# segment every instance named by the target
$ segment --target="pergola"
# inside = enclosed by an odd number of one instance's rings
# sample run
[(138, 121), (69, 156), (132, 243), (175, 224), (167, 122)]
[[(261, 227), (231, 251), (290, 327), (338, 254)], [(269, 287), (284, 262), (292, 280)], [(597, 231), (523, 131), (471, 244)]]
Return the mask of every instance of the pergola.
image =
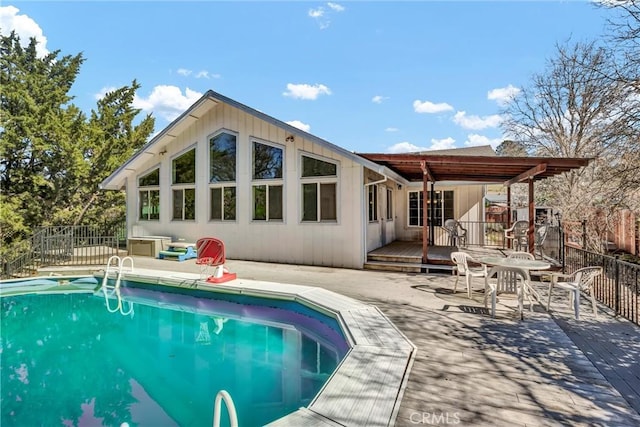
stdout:
[[(528, 182), (529, 238), (529, 249), (532, 253), (534, 249), (534, 182), (586, 166), (593, 159), (587, 158), (518, 157), (450, 155), (427, 154), (423, 153), (389, 154), (371, 153), (356, 153), (359, 155), (378, 164), (385, 166), (411, 182), (422, 182), (424, 194), (427, 194), (427, 184), (445, 181), (462, 182), (472, 182), (488, 184), (504, 184), (507, 188), (508, 217), (511, 218), (511, 184)], [(423, 223), (423, 263), (427, 263), (428, 245), (428, 218)], [(423, 197), (423, 211), (428, 212), (427, 197)]]

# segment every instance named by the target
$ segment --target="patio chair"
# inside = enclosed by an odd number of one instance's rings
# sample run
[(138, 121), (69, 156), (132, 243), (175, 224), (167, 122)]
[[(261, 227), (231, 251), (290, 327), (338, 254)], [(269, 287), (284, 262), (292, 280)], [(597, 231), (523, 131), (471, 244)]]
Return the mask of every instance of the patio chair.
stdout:
[(544, 259), (545, 257), (543, 246), (547, 236), (548, 232), (548, 228), (549, 228), (547, 224), (544, 224), (537, 227), (535, 233), (534, 246), (534, 250), (537, 251), (541, 259)]
[(527, 249), (528, 245), (528, 235), (529, 225), (528, 221), (521, 220), (516, 222), (509, 228), (504, 230), (505, 241), (511, 242), (514, 250), (518, 251), (522, 251)]
[[(575, 319), (579, 321), (580, 301), (580, 296), (582, 291), (588, 292), (591, 300), (594, 315), (597, 319), (597, 304), (594, 293), (593, 286), (595, 279), (603, 274), (603, 268), (598, 266), (592, 266), (579, 269), (571, 274), (556, 273), (552, 273), (552, 279), (549, 284), (548, 293), (548, 309), (550, 309), (551, 300), (553, 288), (559, 288), (570, 292), (570, 298), (569, 303), (573, 306)], [(567, 279), (564, 281), (557, 281), (562, 278)]]
[(507, 256), (507, 258), (520, 259), (536, 260), (535, 259), (535, 257), (531, 253), (522, 251), (515, 251), (517, 252), (513, 252)]
[(451, 253), (451, 259), (455, 264), (453, 268), (453, 272), (456, 276), (453, 293), (456, 293), (458, 281), (460, 276), (465, 276), (468, 296), (471, 300), (472, 287), (471, 289), (471, 279), (474, 277), (486, 277), (487, 272), (487, 268), (486, 264), (481, 267), (470, 267), (468, 263), (477, 263), (472, 256), (465, 252), (458, 251)]
[[(525, 296), (529, 300), (530, 310), (533, 311), (533, 296), (537, 295), (529, 283), (529, 274), (524, 270), (516, 267), (498, 266), (493, 266), (485, 278), (485, 291), (484, 304), (487, 308), (487, 301), (491, 297), (491, 315), (495, 318), (495, 310), (497, 295), (499, 293), (509, 293), (516, 294), (518, 303), (518, 311), (521, 321), (523, 318), (523, 306)], [(495, 283), (488, 281), (494, 276), (497, 278)]]
[(467, 231), (460, 223), (460, 222), (454, 219), (447, 219), (444, 223), (443, 229), (447, 232), (448, 236), (448, 245), (458, 247), (462, 246), (466, 246), (467, 238)]

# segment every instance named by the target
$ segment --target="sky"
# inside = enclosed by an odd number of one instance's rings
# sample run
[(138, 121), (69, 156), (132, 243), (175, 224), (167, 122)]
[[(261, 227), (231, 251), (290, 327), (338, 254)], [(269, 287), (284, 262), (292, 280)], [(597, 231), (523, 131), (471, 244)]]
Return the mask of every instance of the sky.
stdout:
[(311, 1), (43, 1), (4, 1), (0, 7), (0, 31), (4, 36), (14, 29), (26, 45), (29, 38), (35, 36), (43, 53), (59, 50), (61, 56), (82, 53), (85, 61), (71, 90), (76, 105), (88, 113), (105, 92), (130, 84), (134, 79), (142, 86), (136, 95), (135, 106), (156, 117), (156, 134), (210, 89), (351, 151), (394, 153), (492, 144), (494, 148), (507, 137), (500, 128), (507, 101), (530, 83), (534, 74), (543, 73), (558, 44), (603, 38), (610, 12), (587, 1), (351, 1), (333, 2)]

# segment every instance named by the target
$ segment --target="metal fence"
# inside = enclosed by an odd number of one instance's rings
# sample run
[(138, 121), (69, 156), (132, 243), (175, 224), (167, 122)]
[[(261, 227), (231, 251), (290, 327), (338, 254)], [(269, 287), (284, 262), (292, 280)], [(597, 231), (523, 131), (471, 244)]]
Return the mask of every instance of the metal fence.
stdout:
[(2, 271), (2, 278), (20, 277), (35, 274), (39, 268), (50, 266), (59, 266), (70, 265), (77, 266), (106, 264), (110, 256), (126, 254), (126, 245), (127, 237), (125, 224), (114, 226), (57, 226), (39, 227), (29, 239), (24, 241), (19, 252), (11, 259), (3, 260)]
[(617, 314), (640, 326), (640, 265), (623, 261), (616, 257), (592, 252), (566, 245), (564, 252), (564, 269), (566, 273), (571, 273), (580, 268), (591, 266), (602, 266), (605, 273), (594, 282), (594, 292), (596, 299), (610, 308)]

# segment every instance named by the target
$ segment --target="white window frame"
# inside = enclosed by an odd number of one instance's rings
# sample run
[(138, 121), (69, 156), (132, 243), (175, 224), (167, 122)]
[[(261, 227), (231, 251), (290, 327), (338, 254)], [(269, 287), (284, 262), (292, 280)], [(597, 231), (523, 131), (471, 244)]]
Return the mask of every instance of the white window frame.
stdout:
[[(141, 221), (160, 221), (160, 185), (146, 186), (140, 186), (140, 179), (150, 174), (156, 170), (158, 170), (158, 174), (160, 175), (160, 165), (157, 165), (140, 174), (136, 179), (136, 183), (138, 188), (138, 199), (137, 212), (136, 217)], [(147, 199), (151, 200), (151, 192), (157, 192), (158, 196), (158, 219), (142, 218), (141, 215), (142, 200), (141, 195), (142, 191), (147, 193)]]
[[(171, 160), (171, 221), (195, 221), (197, 218), (197, 204), (196, 183), (195, 183), (197, 172), (197, 147), (195, 143), (189, 147), (173, 156)], [(177, 184), (173, 183), (175, 173), (174, 170), (174, 161), (178, 158), (186, 154), (193, 149), (194, 152), (194, 183), (181, 183)], [(194, 218), (185, 219), (186, 208), (185, 210), (186, 202), (185, 192), (188, 190), (194, 190), (194, 204), (193, 208), (194, 214)], [(181, 218), (176, 218), (174, 214), (175, 212), (176, 201), (174, 195), (174, 191), (181, 191), (182, 195)]]
[[(237, 132), (233, 132), (227, 129), (220, 129), (220, 130), (212, 134), (207, 137), (208, 170), (209, 194), (209, 198), (208, 211), (209, 221), (218, 222), (236, 222), (238, 217), (237, 207), (238, 193), (237, 188), (238, 166), (239, 136)], [(235, 181), (221, 181), (211, 182), (211, 140), (224, 133), (236, 137), (236, 142)], [(236, 207), (234, 215), (234, 218), (230, 219), (225, 218), (225, 190), (228, 188), (235, 188), (235, 199)], [(213, 200), (213, 189), (219, 189), (221, 190), (221, 218), (213, 218), (212, 204)]]
[[(340, 162), (336, 160), (327, 158), (307, 152), (300, 152), (299, 157), (300, 183), (300, 223), (337, 223), (339, 216), (339, 180), (338, 176), (340, 168)], [(303, 157), (310, 158), (335, 165), (336, 169), (336, 174), (334, 175), (303, 177)], [(335, 184), (335, 219), (322, 219), (321, 202), (321, 184)], [(305, 184), (316, 184), (316, 193), (317, 197), (316, 206), (316, 220), (303, 220), (304, 212), (304, 193), (303, 188)]]
[[(284, 175), (286, 170), (286, 147), (282, 145), (270, 142), (254, 137), (250, 137), (249, 140), (251, 163), (251, 215), (252, 221), (261, 223), (265, 222), (280, 223), (284, 223), (286, 215), (285, 205), (286, 191)], [(268, 179), (254, 179), (255, 171), (254, 143), (270, 146), (282, 150), (282, 178)], [(282, 218), (270, 218), (269, 194), (272, 187), (282, 187), (282, 195), (281, 206)], [(255, 187), (266, 186), (266, 206), (265, 219), (255, 219), (256, 210), (255, 201)]]
[[(411, 193), (418, 193), (419, 195), (424, 192), (421, 190), (410, 190), (407, 194), (407, 227), (422, 227), (424, 223), (424, 218), (425, 214), (423, 211), (420, 217), (420, 213), (423, 208), (423, 204), (420, 200), (420, 198), (418, 195), (418, 224), (411, 224), (410, 211)], [(441, 209), (442, 210), (441, 214), (442, 224), (436, 224), (437, 227), (443, 225), (445, 220), (450, 218), (445, 218), (445, 205), (444, 196), (445, 192), (451, 192), (453, 197), (452, 196), (452, 201), (453, 205), (452, 209), (455, 213), (455, 191), (448, 189), (440, 189), (434, 191), (437, 193), (441, 193), (442, 204)], [(430, 194), (430, 190), (426, 192)]]
[(394, 219), (393, 202), (393, 189), (388, 187), (386, 189), (386, 220), (389, 221), (393, 221)]

